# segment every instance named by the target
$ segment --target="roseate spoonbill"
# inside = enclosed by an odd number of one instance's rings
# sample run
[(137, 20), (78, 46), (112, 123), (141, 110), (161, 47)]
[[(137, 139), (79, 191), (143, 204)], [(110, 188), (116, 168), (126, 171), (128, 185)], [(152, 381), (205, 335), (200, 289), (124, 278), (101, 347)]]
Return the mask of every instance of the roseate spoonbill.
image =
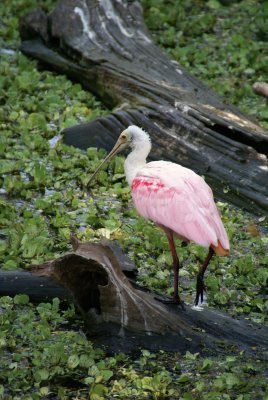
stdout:
[(113, 149), (98, 167), (90, 179), (88, 184), (92, 181), (105, 162), (109, 160), (118, 153), (130, 146), (132, 150), (125, 160), (124, 168), (127, 181), (131, 187), (133, 200), (138, 213), (145, 218), (150, 220), (163, 229), (167, 237), (173, 260), (174, 280), (174, 293), (172, 302), (182, 304), (178, 293), (179, 273), (180, 265), (174, 242), (174, 236), (187, 243), (192, 241), (201, 246), (209, 248), (208, 254), (204, 262), (200, 267), (197, 276), (195, 305), (199, 304), (199, 297), (203, 303), (203, 294), (205, 287), (203, 280), (206, 269), (213, 255), (225, 256), (229, 255), (229, 241), (214, 200), (212, 190), (203, 179), (193, 171), (180, 165), (166, 161), (155, 161), (146, 163), (146, 159), (151, 149), (151, 143), (149, 135), (139, 127), (131, 125), (121, 133)]

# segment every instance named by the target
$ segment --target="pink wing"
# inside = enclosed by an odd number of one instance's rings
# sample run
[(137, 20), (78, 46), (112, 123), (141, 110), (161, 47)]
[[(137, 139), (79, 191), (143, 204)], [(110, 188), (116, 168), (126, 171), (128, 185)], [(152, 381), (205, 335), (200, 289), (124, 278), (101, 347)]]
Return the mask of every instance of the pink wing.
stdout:
[(139, 213), (144, 217), (171, 229), (180, 236), (206, 247), (212, 245), (218, 248), (219, 242), (225, 251), (229, 249), (229, 241), (218, 211), (214, 201), (212, 192), (210, 188), (202, 178), (191, 170), (170, 162), (161, 161), (157, 161), (146, 164), (140, 171), (132, 183), (132, 194), (134, 203)]

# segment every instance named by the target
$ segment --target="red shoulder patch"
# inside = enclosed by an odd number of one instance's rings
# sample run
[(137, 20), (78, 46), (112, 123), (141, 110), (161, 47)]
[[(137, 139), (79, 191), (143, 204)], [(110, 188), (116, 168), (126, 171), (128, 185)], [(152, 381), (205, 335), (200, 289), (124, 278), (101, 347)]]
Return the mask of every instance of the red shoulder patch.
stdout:
[(164, 187), (164, 186), (160, 181), (160, 180), (156, 178), (136, 177), (132, 182), (132, 187), (131, 185), (132, 191), (134, 191), (139, 187), (146, 187), (146, 188), (154, 190)]

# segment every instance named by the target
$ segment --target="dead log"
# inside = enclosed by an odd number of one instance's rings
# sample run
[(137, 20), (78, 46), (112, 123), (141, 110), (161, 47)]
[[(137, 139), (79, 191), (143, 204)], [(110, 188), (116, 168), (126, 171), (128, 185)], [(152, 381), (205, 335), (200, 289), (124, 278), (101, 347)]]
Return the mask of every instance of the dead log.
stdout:
[(51, 302), (53, 298), (57, 297), (64, 303), (71, 301), (71, 296), (69, 292), (63, 287), (45, 278), (33, 275), (30, 271), (28, 271), (21, 269), (23, 270), (7, 271), (0, 270), (0, 296), (9, 296), (13, 297), (17, 294), (23, 293), (28, 295), (32, 303), (37, 304), (41, 302)]
[(177, 62), (170, 59), (153, 42), (143, 20), (142, 8), (138, 0), (128, 1), (95, 1), (65, 0), (59, 2), (53, 11), (48, 15), (39, 10), (28, 15), (22, 20), (20, 30), (23, 41), (21, 47), (23, 53), (37, 59), (48, 67), (66, 75), (94, 93), (109, 107), (117, 107), (117, 111), (105, 118), (100, 118), (90, 123), (65, 130), (65, 142), (83, 149), (94, 144), (110, 149), (120, 131), (130, 124), (134, 124), (144, 127), (151, 135), (153, 143), (152, 159), (166, 159), (177, 162), (205, 176), (218, 198), (223, 199), (254, 212), (268, 213), (268, 163), (264, 154), (268, 154), (268, 138), (263, 129), (234, 107), (225, 103), (201, 82), (186, 72)]
[[(32, 268), (32, 275), (28, 272), (0, 272), (0, 295), (25, 292), (35, 299), (38, 291), (38, 299), (47, 300), (51, 294), (66, 300), (72, 299), (80, 311), (85, 321), (89, 337), (98, 345), (105, 345), (109, 352), (131, 352), (136, 351), (140, 348), (146, 348), (153, 351), (159, 350), (187, 352), (185, 351), (208, 353), (227, 353), (231, 351), (242, 350), (253, 353), (262, 358), (268, 357), (268, 329), (241, 319), (235, 319), (221, 312), (212, 309), (196, 310), (187, 305), (185, 311), (175, 305), (166, 305), (155, 299), (155, 295), (138, 286), (133, 279), (135, 275), (135, 266), (112, 245), (106, 241), (100, 244), (82, 243), (73, 238), (73, 244), (74, 250), (57, 259)], [(24, 288), (17, 283), (23, 281)]]

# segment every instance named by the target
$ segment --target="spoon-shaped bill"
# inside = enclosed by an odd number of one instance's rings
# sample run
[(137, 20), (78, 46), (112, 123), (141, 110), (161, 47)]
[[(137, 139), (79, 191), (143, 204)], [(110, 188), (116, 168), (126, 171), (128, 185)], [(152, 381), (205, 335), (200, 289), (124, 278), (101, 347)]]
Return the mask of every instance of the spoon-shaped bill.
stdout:
[(110, 161), (115, 155), (123, 150), (127, 147), (127, 144), (124, 142), (119, 138), (115, 145), (111, 151), (106, 157), (98, 166), (93, 174), (90, 178), (87, 184), (87, 186), (91, 186), (90, 185), (95, 178), (98, 173), (106, 162)]

